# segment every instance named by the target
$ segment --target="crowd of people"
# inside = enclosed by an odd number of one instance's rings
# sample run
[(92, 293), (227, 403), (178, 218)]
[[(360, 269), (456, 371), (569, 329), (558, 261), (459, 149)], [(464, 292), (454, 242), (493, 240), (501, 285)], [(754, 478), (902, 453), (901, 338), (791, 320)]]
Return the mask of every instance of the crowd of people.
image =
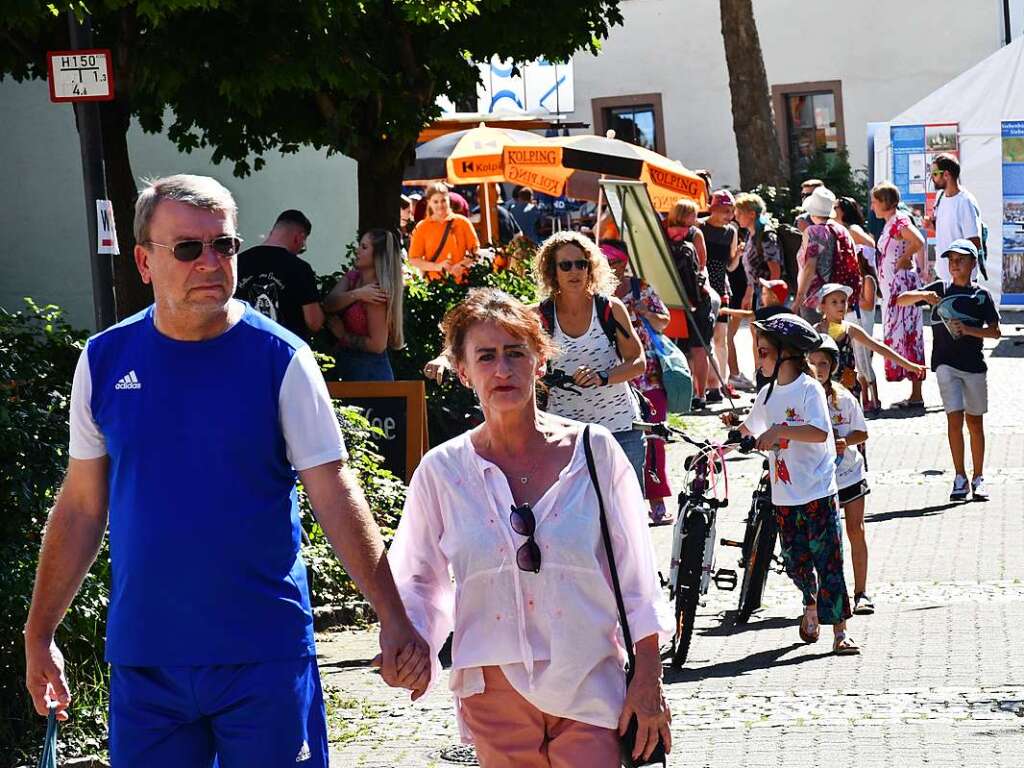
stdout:
[[(115, 764), (208, 764), (214, 757), (241, 764), (327, 764), (327, 740), (296, 502), (296, 473), (338, 557), (381, 618), (381, 671), (384, 681), (420, 697), (439, 676), (438, 652), (452, 633), (451, 682), (460, 726), (484, 766), (619, 765), (622, 748), (636, 758), (671, 750), (671, 715), (663, 693), (659, 648), (675, 629), (645, 525), (672, 521), (664, 444), (646, 444), (636, 422), (667, 419), (668, 398), (661, 356), (671, 313), (653, 287), (630, 275), (627, 243), (564, 230), (540, 242), (534, 265), (540, 302), (533, 307), (495, 289), (473, 289), (443, 319), (444, 354), (425, 365), (431, 379), (452, 371), (477, 396), (483, 422), (428, 452), (413, 475), (402, 518), (388, 554), (352, 471), (322, 375), (304, 338), (326, 327), (336, 340), (339, 377), (362, 380), (393, 379), (387, 350), (401, 348), (404, 269), (461, 281), (481, 248), (476, 232), (443, 183), (428, 187), (422, 201), (403, 199), (402, 218), (408, 228), (419, 202), (425, 210), (411, 231), (372, 230), (361, 236), (353, 267), (323, 296), (302, 254), (313, 229), (301, 211), (284, 211), (262, 245), (240, 253), (235, 200), (218, 182), (204, 177), (174, 176), (152, 182), (136, 207), (136, 263), (156, 295), (153, 307), (90, 339), (79, 361), (72, 394), (68, 474), (48, 524), (26, 631), (27, 685), (40, 715), (54, 705), (65, 719), (71, 695), (54, 633), (101, 542), (109, 511), (113, 573), (107, 653), (112, 665), (110, 752)], [(881, 236), (871, 236), (859, 205), (812, 180), (804, 185), (796, 272), (787, 272), (782, 236), (758, 194), (715, 191), (705, 218), (691, 201), (681, 200), (666, 217), (666, 237), (689, 294), (687, 343), (697, 410), (756, 387), (752, 409), (741, 425), (730, 408), (722, 416), (769, 454), (772, 495), (786, 570), (802, 595), (801, 640), (817, 643), (821, 625), (832, 625), (835, 655), (860, 653), (846, 625), (853, 614), (872, 614), (863, 510), (869, 487), (863, 449), (869, 436), (864, 412), (878, 407), (871, 353), (884, 356), (887, 379), (912, 381), (905, 408), (920, 407), (924, 364), (922, 305), (937, 313), (931, 364), (939, 382), (956, 476), (951, 499), (984, 498), (985, 338), (999, 338), (999, 315), (990, 295), (975, 282), (983, 231), (952, 161), (939, 155), (932, 174), (946, 195), (938, 210), (938, 279), (930, 281), (923, 235), (900, 207), (897, 188), (880, 183), (870, 193)], [(753, 380), (740, 370), (735, 339), (743, 321), (752, 327)], [(537, 382), (552, 368), (567, 373), (575, 389), (551, 388), (541, 409)], [(852, 601), (845, 580), (841, 507), (855, 575)], [(876, 304), (882, 304), (884, 341), (872, 336)], [(971, 437), (972, 477), (967, 479), (963, 423)], [(520, 193), (517, 211), (530, 213), (531, 195)], [(180, 472), (167, 472), (168, 456), (182, 463)], [(188, 573), (175, 566), (187, 551)]]

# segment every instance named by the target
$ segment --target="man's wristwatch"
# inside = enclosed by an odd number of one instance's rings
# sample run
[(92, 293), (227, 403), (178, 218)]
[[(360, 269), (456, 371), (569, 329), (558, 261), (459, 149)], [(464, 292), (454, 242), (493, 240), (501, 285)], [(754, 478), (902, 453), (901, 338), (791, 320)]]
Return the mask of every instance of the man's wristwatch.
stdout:
[(599, 376), (601, 386), (607, 386), (609, 382), (609, 375), (607, 371), (602, 370), (597, 372), (598, 378)]

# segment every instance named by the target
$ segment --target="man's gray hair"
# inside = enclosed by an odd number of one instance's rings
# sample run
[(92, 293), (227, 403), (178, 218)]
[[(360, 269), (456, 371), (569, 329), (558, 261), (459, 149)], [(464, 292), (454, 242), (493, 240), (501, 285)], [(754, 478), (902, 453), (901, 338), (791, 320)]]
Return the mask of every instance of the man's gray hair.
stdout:
[(143, 244), (149, 241), (150, 222), (160, 201), (169, 200), (185, 203), (196, 207), (214, 211), (225, 211), (230, 213), (233, 223), (237, 228), (237, 205), (230, 191), (219, 182), (211, 177), (187, 174), (178, 174), (151, 180), (145, 180), (147, 185), (136, 200), (134, 222), (134, 234), (136, 243)]

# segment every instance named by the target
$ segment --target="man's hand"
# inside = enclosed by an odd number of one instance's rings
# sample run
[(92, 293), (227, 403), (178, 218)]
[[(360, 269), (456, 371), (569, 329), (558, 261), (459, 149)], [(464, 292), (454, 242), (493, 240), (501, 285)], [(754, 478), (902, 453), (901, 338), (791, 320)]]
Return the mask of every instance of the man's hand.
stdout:
[(922, 292), (921, 299), (930, 305), (934, 306), (941, 301), (941, 297), (934, 291)]
[(50, 702), (57, 703), (57, 719), (65, 722), (68, 718), (67, 711), (71, 702), (68, 684), (65, 676), (63, 655), (53, 640), (31, 640), (26, 636), (25, 648), (26, 658), (26, 685), (38, 715), (48, 716)]
[(400, 622), (381, 622), (380, 641), (381, 652), (372, 660), (371, 665), (381, 670), (381, 675), (385, 683), (392, 687), (406, 688), (412, 691), (411, 700), (416, 701), (424, 694), (430, 682), (431, 666), (431, 653), (428, 645), (408, 620)]

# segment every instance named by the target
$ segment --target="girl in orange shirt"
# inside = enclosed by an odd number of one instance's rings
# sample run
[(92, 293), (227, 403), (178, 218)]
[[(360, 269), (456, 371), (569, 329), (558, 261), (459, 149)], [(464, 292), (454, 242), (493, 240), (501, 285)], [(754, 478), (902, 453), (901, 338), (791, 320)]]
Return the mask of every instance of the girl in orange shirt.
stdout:
[(441, 181), (427, 187), (425, 191), (428, 214), (413, 230), (409, 251), (409, 264), (420, 270), (428, 280), (437, 279), (446, 272), (452, 274), (457, 281), (462, 281), (467, 270), (473, 263), (480, 244), (474, 228), (466, 217), (452, 212), (448, 186)]

